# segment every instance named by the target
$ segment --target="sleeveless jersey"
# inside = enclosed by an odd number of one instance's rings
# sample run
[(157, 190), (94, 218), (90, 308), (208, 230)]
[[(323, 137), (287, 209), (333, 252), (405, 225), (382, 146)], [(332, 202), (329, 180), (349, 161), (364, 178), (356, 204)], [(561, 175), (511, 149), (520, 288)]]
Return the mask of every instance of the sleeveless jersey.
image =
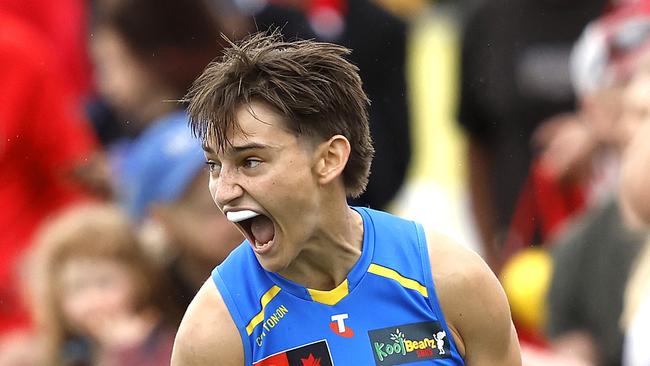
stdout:
[(212, 277), (241, 335), (245, 357), (245, 365), (262, 366), (319, 366), (460, 365), (464, 365), (445, 320), (435, 293), (424, 232), (420, 225), (382, 212), (364, 208), (354, 208), (363, 217), (364, 233), (362, 253), (345, 280), (333, 290), (323, 291), (309, 289), (262, 268), (247, 240), (234, 250), (226, 260), (213, 271)]

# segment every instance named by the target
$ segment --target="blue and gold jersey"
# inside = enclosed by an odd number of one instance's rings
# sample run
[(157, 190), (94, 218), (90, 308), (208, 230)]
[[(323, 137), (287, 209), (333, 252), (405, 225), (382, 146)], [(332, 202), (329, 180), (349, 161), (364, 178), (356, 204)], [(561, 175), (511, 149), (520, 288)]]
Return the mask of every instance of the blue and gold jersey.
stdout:
[(385, 213), (364, 208), (354, 208), (363, 216), (364, 234), (362, 254), (342, 284), (330, 291), (311, 290), (263, 269), (258, 262), (249, 244), (245, 241), (220, 265), (213, 271), (212, 276), (238, 328), (242, 339), (246, 365), (261, 366), (325, 366), (454, 365), (464, 365), (445, 320), (435, 293), (424, 231), (420, 225)]

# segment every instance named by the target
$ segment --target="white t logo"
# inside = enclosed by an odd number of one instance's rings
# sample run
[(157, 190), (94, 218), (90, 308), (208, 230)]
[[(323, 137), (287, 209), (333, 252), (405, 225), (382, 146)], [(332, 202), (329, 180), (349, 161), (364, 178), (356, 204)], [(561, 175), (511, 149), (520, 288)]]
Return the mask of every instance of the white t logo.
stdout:
[(348, 314), (339, 314), (331, 316), (331, 320), (337, 322), (338, 330), (339, 333), (344, 333), (345, 331), (345, 327), (344, 320), (348, 318)]

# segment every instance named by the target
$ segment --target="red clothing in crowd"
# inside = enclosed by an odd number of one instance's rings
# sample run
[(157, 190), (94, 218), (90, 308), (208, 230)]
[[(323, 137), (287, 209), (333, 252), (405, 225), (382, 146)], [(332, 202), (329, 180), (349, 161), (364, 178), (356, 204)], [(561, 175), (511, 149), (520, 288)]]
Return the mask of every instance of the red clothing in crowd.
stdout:
[(74, 184), (71, 171), (88, 157), (95, 145), (95, 140), (79, 109), (63, 90), (71, 90), (63, 84), (58, 62), (41, 35), (17, 18), (0, 12), (0, 333), (26, 323), (28, 319), (24, 306), (20, 305), (20, 287), (18, 277), (20, 258), (28, 245), (34, 230), (50, 214), (68, 204), (84, 197), (80, 187)]
[(66, 79), (66, 86), (71, 90), (73, 97), (85, 97), (91, 90), (91, 66), (87, 51), (88, 36), (87, 31), (87, 18), (86, 14), (87, 0), (0, 0), (0, 10), (18, 17), (46, 38), (50, 47), (60, 61), (62, 73)]

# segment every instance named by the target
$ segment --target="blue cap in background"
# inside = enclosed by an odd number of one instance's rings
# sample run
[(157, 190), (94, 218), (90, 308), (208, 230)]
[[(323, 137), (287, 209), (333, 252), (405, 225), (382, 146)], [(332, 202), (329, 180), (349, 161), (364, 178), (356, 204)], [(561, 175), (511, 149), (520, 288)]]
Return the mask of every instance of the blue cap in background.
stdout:
[(192, 136), (188, 123), (188, 117), (184, 111), (179, 111), (170, 114), (156, 121), (137, 138), (119, 149), (117, 167), (118, 187), (120, 199), (131, 216), (138, 221), (145, 217), (151, 204), (172, 202), (181, 197), (204, 167), (205, 159), (199, 140)]

